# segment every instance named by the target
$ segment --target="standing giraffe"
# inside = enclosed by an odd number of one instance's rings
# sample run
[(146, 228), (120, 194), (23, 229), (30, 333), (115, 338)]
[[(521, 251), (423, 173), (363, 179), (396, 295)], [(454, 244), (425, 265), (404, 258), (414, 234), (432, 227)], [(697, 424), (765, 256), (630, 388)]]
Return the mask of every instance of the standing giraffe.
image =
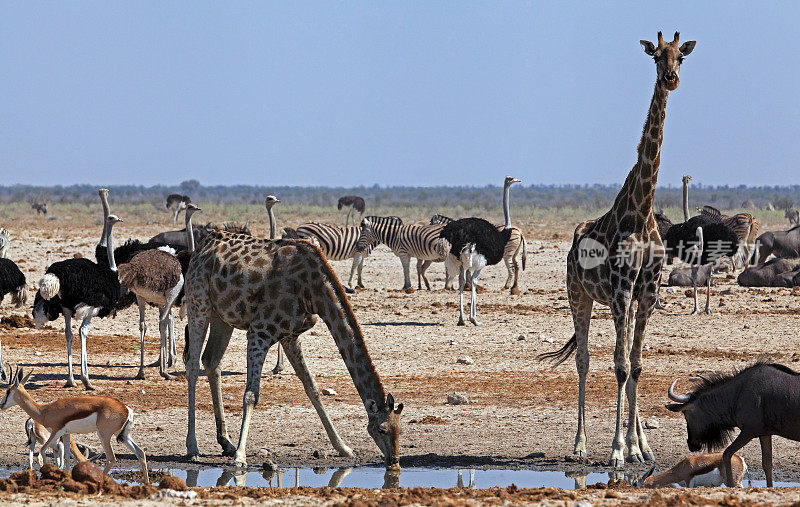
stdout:
[[(236, 466), (246, 466), (246, 442), (253, 409), (258, 400), (261, 373), (267, 352), (273, 344), (280, 343), (318, 414), (333, 446), (341, 455), (352, 456), (352, 450), (341, 439), (322, 405), (316, 384), (306, 365), (298, 340), (301, 334), (314, 326), (318, 314), (330, 330), (367, 412), (368, 420), (367, 430), (383, 453), (387, 469), (399, 469), (399, 444), (401, 403), (395, 407), (393, 395), (387, 395), (371, 360), (361, 331), (343, 288), (318, 247), (302, 240), (270, 240), (213, 230), (202, 240), (189, 264), (185, 285), (188, 320), (184, 353), (188, 388), (188, 429), (186, 441), (188, 457), (199, 455), (195, 433), (195, 393), (199, 370), (200, 353), (208, 330), (208, 340), (202, 358), (208, 378), (213, 402), (218, 441), (226, 456), (235, 455)], [(229, 439), (225, 421), (220, 382), (220, 363), (234, 328), (247, 330), (247, 382), (243, 400), (243, 415), (238, 447), (234, 447)]]
[[(657, 47), (649, 41), (640, 41), (645, 53), (654, 58), (657, 68), (657, 78), (654, 93), (638, 148), (638, 157), (610, 211), (601, 217), (578, 225), (567, 260), (567, 288), (575, 331), (571, 339), (558, 351), (540, 355), (539, 360), (552, 359), (557, 366), (575, 352), (579, 383), (578, 406), (578, 424), (573, 454), (586, 458), (585, 406), (585, 385), (589, 364), (588, 333), (594, 301), (610, 306), (616, 331), (616, 342), (614, 356), (615, 372), (618, 386), (615, 434), (609, 464), (617, 468), (624, 465), (623, 445), (627, 444), (628, 461), (637, 462), (654, 460), (654, 456), (647, 442), (638, 416), (637, 385), (642, 370), (641, 361), (642, 344), (646, 325), (656, 302), (663, 258), (663, 248), (652, 209), (660, 160), (666, 105), (668, 93), (678, 87), (680, 65), (684, 57), (692, 52), (696, 41), (689, 41), (679, 47), (679, 33), (675, 33), (673, 41), (667, 44), (659, 31)], [(622, 436), (623, 396), (628, 393), (628, 430), (624, 442)], [(589, 256), (589, 252), (606, 254), (600, 258)]]

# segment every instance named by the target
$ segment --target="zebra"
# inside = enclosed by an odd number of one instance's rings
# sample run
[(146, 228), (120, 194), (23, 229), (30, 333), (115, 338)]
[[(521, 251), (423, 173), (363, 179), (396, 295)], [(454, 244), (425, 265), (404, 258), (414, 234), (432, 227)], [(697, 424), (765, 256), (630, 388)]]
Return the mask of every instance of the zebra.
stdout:
[(410, 278), (410, 261), (412, 257), (417, 258), (418, 289), (422, 289), (422, 280), (426, 287), (430, 291), (430, 284), (424, 273), (433, 262), (443, 262), (446, 258), (450, 248), (450, 243), (440, 237), (440, 233), (445, 224), (423, 225), (407, 225), (392, 223), (377, 224), (366, 218), (361, 222), (361, 235), (358, 248), (365, 248), (369, 245), (382, 243), (388, 246), (400, 259), (404, 274), (404, 291), (412, 289)]
[[(360, 250), (356, 248), (361, 232), (360, 227), (355, 226), (343, 227), (327, 224), (312, 222), (301, 225), (297, 228), (285, 234), (284, 237), (297, 237), (308, 240), (317, 245), (328, 260), (340, 260), (353, 259), (347, 286), (352, 288), (352, 280), (357, 268), (357, 288), (364, 288), (362, 277), (363, 261), (371, 252), (378, 242), (364, 244)], [(388, 217), (370, 216), (366, 218), (382, 224), (389, 223), (402, 225), (402, 221), (399, 217), (393, 216)]]
[[(512, 226), (512, 230), (511, 237), (506, 245), (503, 257), (508, 273), (507, 279), (503, 289), (510, 289), (511, 294), (519, 294), (518, 282), (520, 263), (516, 260), (521, 251), (521, 269), (525, 271), (527, 254), (525, 238), (520, 229)], [(455, 220), (442, 214), (434, 214), (430, 220), (430, 224), (440, 224), (445, 225)], [(447, 273), (447, 277), (446, 288), (450, 288), (452, 281), (456, 274)], [(506, 224), (500, 224), (495, 227), (501, 231)]]
[(755, 245), (758, 235), (759, 225), (756, 219), (750, 213), (741, 213), (731, 216), (724, 215), (718, 209), (707, 205), (697, 209), (697, 211), (704, 215), (718, 218), (723, 224), (732, 229), (736, 233), (739, 244), (738, 250), (731, 260), (733, 271), (746, 267), (751, 262), (751, 258), (756, 250)]

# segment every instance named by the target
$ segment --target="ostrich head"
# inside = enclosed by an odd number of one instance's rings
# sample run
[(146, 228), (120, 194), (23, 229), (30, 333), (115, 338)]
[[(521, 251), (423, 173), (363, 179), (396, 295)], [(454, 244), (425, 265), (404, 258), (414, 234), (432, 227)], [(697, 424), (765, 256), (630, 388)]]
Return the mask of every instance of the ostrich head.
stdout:
[(265, 206), (268, 210), (269, 209), (275, 204), (281, 202), (276, 196), (272, 195), (267, 195), (265, 201)]
[(671, 91), (676, 89), (679, 84), (679, 71), (684, 57), (689, 55), (695, 47), (696, 41), (689, 41), (679, 46), (679, 32), (675, 32), (674, 37), (672, 42), (665, 42), (662, 33), (658, 31), (658, 43), (656, 47), (652, 42), (645, 40), (641, 40), (640, 43), (645, 53), (653, 58), (656, 63), (658, 80), (666, 85), (667, 89)]
[(509, 187), (513, 184), (522, 182), (518, 179), (511, 176), (506, 176), (504, 182), (504, 187)]
[(191, 217), (194, 213), (198, 211), (203, 211), (199, 207), (192, 203), (190, 203), (186, 205), (186, 216)]

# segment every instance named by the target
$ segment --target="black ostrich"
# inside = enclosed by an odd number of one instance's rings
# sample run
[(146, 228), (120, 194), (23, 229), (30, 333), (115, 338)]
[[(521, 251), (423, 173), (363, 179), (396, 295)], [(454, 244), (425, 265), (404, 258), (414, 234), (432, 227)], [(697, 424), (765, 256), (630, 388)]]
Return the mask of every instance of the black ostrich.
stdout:
[(337, 209), (340, 210), (344, 207), (349, 207), (348, 213), (346, 218), (345, 227), (348, 227), (351, 214), (354, 209), (361, 215), (357, 223), (360, 224), (365, 211), (365, 201), (361, 196), (349, 195), (340, 197), (337, 204)]
[(169, 194), (166, 200), (166, 208), (171, 211), (173, 211), (173, 223), (177, 223), (177, 218), (180, 212), (186, 208), (188, 204), (192, 202), (190, 197), (185, 195), (177, 194)]
[(89, 380), (86, 346), (89, 327), (92, 317), (106, 317), (115, 311), (120, 299), (121, 290), (114, 257), (112, 228), (114, 224), (123, 220), (114, 215), (109, 215), (106, 221), (106, 240), (108, 247), (108, 264), (94, 262), (85, 258), (69, 259), (51, 264), (39, 284), (39, 289), (35, 298), (33, 312), (34, 321), (38, 329), (47, 322), (57, 319), (59, 315), (64, 315), (68, 371), (68, 380), (64, 387), (71, 387), (75, 385), (72, 366), (72, 348), (73, 334), (71, 328), (71, 321), (73, 317), (81, 321), (79, 329), (81, 352), (81, 380), (87, 390), (95, 389)]
[(465, 271), (471, 285), (471, 303), (469, 320), (476, 325), (482, 325), (476, 319), (476, 290), (477, 282), (480, 272), (485, 266), (497, 264), (502, 260), (505, 248), (510, 238), (512, 232), (509, 226), (500, 231), (492, 224), (485, 219), (471, 217), (459, 219), (449, 223), (442, 229), (440, 236), (451, 244), (451, 249), (445, 263), (447, 271), (452, 273), (458, 268), (459, 276), (459, 318), (458, 325), (465, 325), (463, 314), (463, 292), (466, 279)]
[(662, 238), (668, 259), (676, 257), (691, 265), (694, 297), (694, 307), (691, 315), (699, 313), (697, 297), (697, 290), (698, 280), (701, 270), (708, 270), (707, 283), (707, 296), (705, 314), (711, 314), (710, 305), (711, 269), (722, 257), (734, 255), (738, 249), (738, 239), (736, 233), (717, 218), (706, 215), (697, 215), (682, 223), (672, 225)]
[[(24, 275), (17, 265), (9, 259), (5, 258), (0, 258), (0, 304), (6, 295), (12, 293), (12, 302), (17, 309), (25, 304), (27, 300), (27, 295), (26, 280)], [(6, 383), (10, 381), (5, 372), (2, 351), (2, 343), (0, 339), (0, 380)]]

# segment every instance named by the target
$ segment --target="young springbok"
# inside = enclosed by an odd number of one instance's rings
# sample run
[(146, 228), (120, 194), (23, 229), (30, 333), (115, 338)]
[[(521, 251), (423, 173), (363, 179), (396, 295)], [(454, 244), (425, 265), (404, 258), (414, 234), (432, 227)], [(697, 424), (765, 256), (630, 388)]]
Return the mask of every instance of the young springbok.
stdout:
[[(49, 439), (51, 434), (49, 430), (32, 418), (27, 418), (25, 425), (25, 431), (28, 438), (27, 445), (29, 449), (29, 467), (33, 469), (35, 450), (37, 444), (41, 446)], [(85, 461), (89, 461), (82, 452), (70, 434), (70, 450), (78, 462)], [(56, 449), (54, 455), (56, 463), (59, 468), (63, 467), (64, 454), (65, 450), (62, 442), (59, 440), (56, 445)], [(42, 447), (38, 456), (37, 456), (40, 468), (44, 464), (43, 455), (46, 450)]]
[[(86, 433), (97, 432), (103, 446), (108, 461), (103, 471), (106, 475), (117, 461), (110, 440), (116, 435), (118, 442), (124, 443), (136, 456), (139, 461), (145, 483), (150, 484), (145, 454), (131, 438), (130, 433), (134, 426), (132, 409), (115, 398), (100, 396), (82, 396), (62, 398), (47, 404), (41, 405), (34, 401), (23, 386), (32, 373), (25, 374), (18, 366), (13, 376), (9, 365), (9, 378), (14, 380), (9, 384), (0, 406), (1, 411), (17, 405), (32, 418), (46, 428), (51, 434), (40, 450), (43, 455), (50, 446), (55, 451), (59, 438), (66, 449), (71, 433)], [(65, 466), (70, 469), (70, 453), (66, 453)]]
[[(725, 485), (725, 466), (723, 462), (723, 452), (719, 452), (687, 457), (665, 472), (655, 476), (651, 476), (656, 467), (651, 468), (646, 474), (635, 482), (635, 486), (650, 488), (672, 487), (676, 485), (690, 488), (697, 487), (717, 487)], [(747, 466), (744, 459), (734, 453), (731, 463), (735, 487), (741, 487), (743, 477), (747, 470)]]

